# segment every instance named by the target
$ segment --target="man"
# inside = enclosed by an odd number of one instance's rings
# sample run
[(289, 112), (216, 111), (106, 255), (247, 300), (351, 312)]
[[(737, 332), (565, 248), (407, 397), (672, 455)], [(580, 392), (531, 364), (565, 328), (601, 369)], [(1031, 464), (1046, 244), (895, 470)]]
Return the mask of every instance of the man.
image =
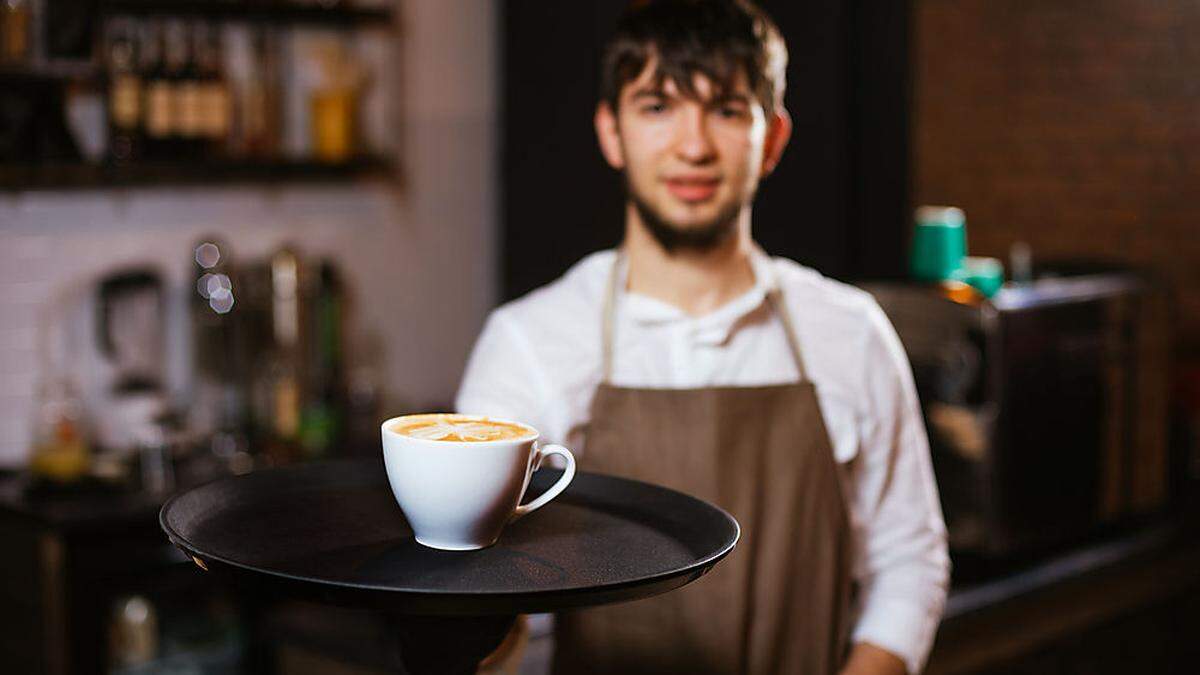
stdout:
[(868, 295), (784, 259), (767, 257), (751, 239), (751, 204), (759, 181), (774, 169), (790, 137), (790, 120), (782, 105), (786, 50), (776, 28), (761, 11), (739, 0), (662, 0), (637, 3), (624, 15), (605, 53), (602, 96), (593, 119), (603, 157), (626, 178), (625, 239), (618, 250), (590, 254), (553, 283), (494, 311), (475, 347), (456, 404), (460, 411), (520, 419), (577, 451), (582, 468), (663, 484), (718, 504), (732, 512), (744, 528), (739, 546), (710, 575), (678, 591), (649, 599), (558, 616), (555, 666), (558, 672), (705, 672), (891, 674), (919, 671), (929, 650), (944, 603), (948, 574), (945, 534), (918, 405), (905, 354), (884, 315)]

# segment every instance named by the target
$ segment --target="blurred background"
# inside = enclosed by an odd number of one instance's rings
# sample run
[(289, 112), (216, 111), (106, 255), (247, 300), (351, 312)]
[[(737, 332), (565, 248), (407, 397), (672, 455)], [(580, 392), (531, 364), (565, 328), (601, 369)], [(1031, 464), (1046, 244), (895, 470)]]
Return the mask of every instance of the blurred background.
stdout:
[[(601, 46), (624, 3), (442, 0), (0, 0), (0, 576), (0, 664), (7, 673), (378, 672), (394, 661), (386, 630), (370, 615), (309, 605), (256, 603), (213, 583), (164, 541), (156, 511), (170, 493), (215, 477), (304, 461), (376, 455), (381, 418), (449, 407), (472, 344), (490, 308), (553, 279), (584, 254), (619, 242), (623, 205), (619, 180), (597, 153), (592, 128)], [(954, 587), (928, 673), (1191, 672), (1200, 624), (1200, 214), (1200, 45), (1200, 7), (1180, 0), (1012, 3), (971, 0), (816, 0), (804, 3), (764, 2), (790, 45), (786, 104), (796, 126), (789, 150), (755, 202), (755, 235), (766, 249), (872, 291), (894, 322), (912, 362), (925, 413), (955, 564)], [(521, 672), (542, 672), (536, 634)]]

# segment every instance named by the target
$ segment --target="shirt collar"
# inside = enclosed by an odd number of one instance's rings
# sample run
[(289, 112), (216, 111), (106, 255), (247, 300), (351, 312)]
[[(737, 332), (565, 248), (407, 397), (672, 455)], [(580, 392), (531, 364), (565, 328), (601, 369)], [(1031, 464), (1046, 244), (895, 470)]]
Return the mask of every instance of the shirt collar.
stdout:
[(770, 293), (777, 287), (772, 263), (767, 255), (755, 245), (749, 255), (754, 281), (753, 287), (709, 313), (698, 317), (689, 316), (681, 309), (663, 301), (640, 294), (626, 291), (628, 269), (626, 261), (622, 259), (618, 272), (619, 290), (617, 301), (618, 311), (640, 324), (674, 324), (680, 326), (697, 342), (708, 344), (719, 344), (726, 341), (739, 320), (762, 306)]

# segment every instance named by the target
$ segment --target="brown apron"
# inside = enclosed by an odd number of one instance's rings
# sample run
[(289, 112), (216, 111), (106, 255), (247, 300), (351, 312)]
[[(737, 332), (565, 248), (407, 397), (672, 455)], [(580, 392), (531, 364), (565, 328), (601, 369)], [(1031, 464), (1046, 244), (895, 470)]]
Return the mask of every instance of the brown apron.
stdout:
[(709, 574), (686, 587), (650, 599), (561, 614), (557, 617), (555, 673), (786, 673), (822, 675), (836, 673), (846, 656), (852, 583), (851, 531), (835, 460), (812, 383), (808, 381), (794, 331), (778, 290), (769, 293), (770, 304), (785, 328), (800, 377), (798, 383), (755, 387), (716, 387), (692, 390), (627, 388), (610, 385), (614, 303), (618, 284), (617, 260), (605, 305), (603, 327), (603, 378), (593, 401), (581, 468), (664, 485), (716, 504), (733, 514), (741, 526), (741, 538), (735, 550)]

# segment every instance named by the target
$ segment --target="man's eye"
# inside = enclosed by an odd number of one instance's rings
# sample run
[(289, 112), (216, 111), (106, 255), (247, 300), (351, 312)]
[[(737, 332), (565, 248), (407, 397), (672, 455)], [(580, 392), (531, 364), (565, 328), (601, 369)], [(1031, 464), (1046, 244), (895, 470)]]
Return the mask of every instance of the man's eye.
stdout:
[(662, 102), (655, 103), (650, 103), (642, 106), (642, 112), (654, 114), (665, 112), (667, 108), (666, 104)]
[(739, 118), (744, 115), (744, 111), (741, 107), (735, 106), (723, 106), (718, 109), (718, 114), (722, 117), (728, 119), (734, 119)]

